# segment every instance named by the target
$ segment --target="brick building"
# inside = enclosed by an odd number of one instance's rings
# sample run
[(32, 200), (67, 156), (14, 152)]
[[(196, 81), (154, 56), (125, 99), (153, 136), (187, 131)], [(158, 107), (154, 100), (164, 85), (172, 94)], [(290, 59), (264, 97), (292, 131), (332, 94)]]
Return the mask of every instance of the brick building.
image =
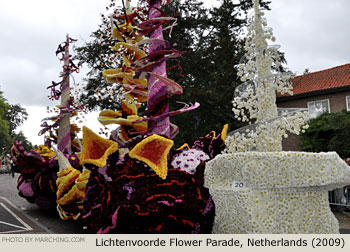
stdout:
[[(297, 76), (292, 79), (293, 89), (294, 96), (283, 95), (277, 97), (277, 106), (281, 108), (308, 108), (310, 117), (314, 118), (325, 112), (329, 113), (342, 111), (344, 109), (350, 110), (350, 64), (346, 64), (340, 66), (320, 71)], [(287, 139), (283, 141), (283, 150), (300, 150), (299, 145), (300, 137), (294, 136), (291, 136)]]

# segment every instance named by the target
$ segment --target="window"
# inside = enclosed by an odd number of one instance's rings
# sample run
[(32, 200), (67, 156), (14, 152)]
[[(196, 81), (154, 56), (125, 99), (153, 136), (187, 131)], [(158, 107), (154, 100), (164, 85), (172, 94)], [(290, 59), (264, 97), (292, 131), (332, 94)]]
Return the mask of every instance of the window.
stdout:
[(318, 116), (323, 113), (328, 112), (328, 113), (330, 112), (329, 99), (325, 99), (327, 100), (320, 100), (316, 101), (308, 102), (308, 106), (309, 116), (310, 118), (314, 118)]
[(350, 96), (346, 96), (346, 107), (347, 111), (350, 111)]

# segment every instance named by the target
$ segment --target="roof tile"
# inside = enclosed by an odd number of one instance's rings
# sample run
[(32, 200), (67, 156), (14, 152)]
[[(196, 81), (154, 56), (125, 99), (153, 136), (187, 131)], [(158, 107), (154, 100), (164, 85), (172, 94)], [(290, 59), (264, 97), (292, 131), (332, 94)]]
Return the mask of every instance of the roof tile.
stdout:
[[(303, 94), (323, 90), (337, 88), (341, 87), (350, 86), (350, 64), (344, 64), (336, 67), (302, 75), (296, 76), (292, 79), (293, 91), (294, 95)], [(288, 96), (287, 94), (282, 96)]]

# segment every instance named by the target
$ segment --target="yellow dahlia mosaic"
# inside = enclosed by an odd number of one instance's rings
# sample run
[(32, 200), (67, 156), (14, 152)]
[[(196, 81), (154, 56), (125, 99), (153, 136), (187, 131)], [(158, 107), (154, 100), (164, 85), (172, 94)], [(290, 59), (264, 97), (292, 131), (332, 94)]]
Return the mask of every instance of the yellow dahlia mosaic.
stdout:
[(131, 158), (134, 158), (143, 162), (150, 166), (156, 173), (160, 177), (165, 180), (167, 176), (168, 167), (167, 162), (167, 156), (170, 150), (174, 143), (173, 141), (167, 138), (155, 134), (146, 138), (139, 143), (131, 150), (129, 154)]
[(99, 167), (103, 167), (106, 165), (108, 156), (117, 151), (118, 149), (118, 145), (116, 142), (103, 138), (96, 134), (90, 129), (83, 125), (83, 142), (82, 151), (80, 155), (80, 165), (89, 164), (93, 164)]

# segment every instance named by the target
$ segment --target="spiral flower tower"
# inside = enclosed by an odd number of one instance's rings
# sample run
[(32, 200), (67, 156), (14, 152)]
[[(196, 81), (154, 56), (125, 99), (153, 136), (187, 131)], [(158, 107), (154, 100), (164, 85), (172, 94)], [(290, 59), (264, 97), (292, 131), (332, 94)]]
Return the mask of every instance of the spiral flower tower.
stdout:
[(282, 137), (288, 137), (288, 132), (298, 134), (307, 127), (308, 112), (298, 109), (278, 109), (276, 105), (276, 94), (292, 93), (292, 87), (289, 81), (291, 73), (278, 73), (273, 71), (273, 63), (279, 68), (278, 46), (267, 44), (269, 39), (274, 40), (271, 28), (266, 28), (266, 20), (262, 18), (263, 14), (259, 7), (258, 0), (254, 0), (254, 16), (252, 17), (245, 46), (247, 52), (238, 66), (240, 77), (245, 82), (236, 88), (233, 103), (233, 111), (237, 119), (249, 123), (249, 125), (229, 133), (226, 142), (227, 146), (223, 154), (218, 155), (207, 163), (205, 174), (205, 185), (209, 190), (216, 207), (216, 213), (213, 229), (215, 233), (339, 233), (338, 222), (329, 208), (328, 197), (328, 191), (344, 186), (350, 182), (350, 170), (348, 166), (335, 152), (326, 153), (282, 152)]

